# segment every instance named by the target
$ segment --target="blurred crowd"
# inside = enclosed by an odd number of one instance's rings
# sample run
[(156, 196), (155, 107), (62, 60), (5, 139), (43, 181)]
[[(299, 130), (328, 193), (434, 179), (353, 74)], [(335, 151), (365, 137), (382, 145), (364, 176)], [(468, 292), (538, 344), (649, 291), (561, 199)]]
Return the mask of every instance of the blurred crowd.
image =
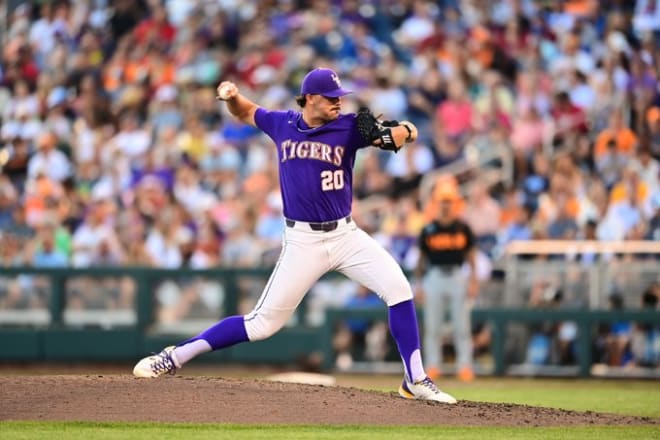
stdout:
[(136, 265), (167, 267), (257, 266), (275, 261), (283, 225), (274, 146), (263, 134), (232, 119), (215, 97), (215, 87), (221, 79), (233, 79), (251, 99), (268, 108), (294, 108), (301, 78), (313, 66), (336, 68), (346, 86), (357, 92), (343, 103), (347, 113), (364, 104), (391, 119), (409, 119), (420, 127), (420, 140), (397, 155), (366, 148), (356, 162), (354, 217), (366, 230), (378, 236), (406, 267), (412, 267), (416, 237), (425, 218), (425, 202), (418, 190), (422, 176), (466, 159), (467, 146), (479, 145), (505, 152), (499, 160), (513, 163), (513, 176), (497, 182), (485, 181), (478, 171), (457, 177), (466, 181), (464, 216), (475, 232), (486, 256), (514, 239), (660, 239), (660, 95), (657, 79), (660, 67), (660, 5), (650, 0), (624, 1), (462, 0), (332, 1), (38, 0), (23, 2), (4, 0), (0, 73), (0, 191), (1, 265), (67, 266)]

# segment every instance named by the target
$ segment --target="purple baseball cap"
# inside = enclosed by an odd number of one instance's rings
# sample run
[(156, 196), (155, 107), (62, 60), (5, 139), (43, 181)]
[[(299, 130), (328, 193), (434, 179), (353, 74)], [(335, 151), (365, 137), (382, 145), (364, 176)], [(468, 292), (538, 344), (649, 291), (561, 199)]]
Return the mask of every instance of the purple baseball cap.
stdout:
[(342, 88), (340, 80), (337, 74), (332, 69), (326, 68), (317, 68), (307, 73), (303, 80), (301, 87), (301, 95), (311, 94), (318, 95), (322, 95), (328, 97), (340, 97), (354, 92)]

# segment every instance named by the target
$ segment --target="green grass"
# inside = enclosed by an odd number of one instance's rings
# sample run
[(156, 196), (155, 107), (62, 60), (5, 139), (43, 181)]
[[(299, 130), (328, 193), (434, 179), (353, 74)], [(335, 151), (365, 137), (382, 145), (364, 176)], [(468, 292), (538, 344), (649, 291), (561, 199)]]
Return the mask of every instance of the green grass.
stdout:
[(2, 422), (0, 426), (0, 435), (4, 440), (65, 438), (69, 440), (106, 439), (130, 439), (149, 440), (157, 438), (186, 439), (230, 439), (234, 440), (251, 439), (281, 440), (298, 439), (326, 439), (330, 440), (357, 439), (436, 439), (440, 438), (504, 440), (511, 439), (588, 439), (601, 440), (628, 437), (636, 440), (649, 439), (657, 439), (660, 435), (660, 427), (588, 427), (564, 428), (524, 428), (520, 429), (483, 427), (476, 428), (444, 427), (382, 427), (360, 426), (332, 427), (310, 426), (270, 426), (266, 425), (250, 426), (208, 424), (204, 425), (180, 424), (144, 424), (39, 422)]
[(572, 410), (602, 412), (660, 418), (660, 382), (648, 380), (643, 381), (625, 380), (570, 380), (532, 379), (507, 379), (485, 378), (468, 385), (447, 386), (447, 391), (452, 393), (459, 399), (490, 402), (505, 402), (567, 409)]

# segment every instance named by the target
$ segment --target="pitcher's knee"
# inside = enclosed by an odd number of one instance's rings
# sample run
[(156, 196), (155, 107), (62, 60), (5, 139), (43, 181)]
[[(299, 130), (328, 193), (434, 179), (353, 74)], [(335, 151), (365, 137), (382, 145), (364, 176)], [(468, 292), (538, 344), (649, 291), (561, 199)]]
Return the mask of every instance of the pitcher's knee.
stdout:
[(250, 341), (256, 341), (266, 339), (274, 334), (283, 327), (286, 320), (278, 319), (262, 314), (257, 313), (246, 316), (245, 323), (246, 332)]
[(411, 288), (408, 282), (404, 278), (404, 282), (398, 282), (387, 286), (386, 290), (387, 291), (383, 293), (382, 297), (388, 306), (392, 306), (412, 299), (413, 295)]

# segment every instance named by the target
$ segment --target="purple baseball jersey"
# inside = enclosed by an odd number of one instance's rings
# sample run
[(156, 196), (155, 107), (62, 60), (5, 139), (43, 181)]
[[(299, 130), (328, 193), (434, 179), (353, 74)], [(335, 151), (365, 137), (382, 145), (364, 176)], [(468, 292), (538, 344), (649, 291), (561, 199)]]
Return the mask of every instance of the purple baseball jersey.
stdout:
[(367, 146), (357, 131), (355, 114), (342, 114), (337, 119), (319, 127), (309, 128), (304, 121), (300, 112), (292, 111), (270, 111), (259, 107), (254, 117), (257, 126), (273, 139), (278, 149), (280, 183), (283, 202), (283, 215), (289, 219), (308, 222), (322, 222), (336, 220), (347, 216), (351, 213), (352, 195), (352, 170), (357, 149)]

